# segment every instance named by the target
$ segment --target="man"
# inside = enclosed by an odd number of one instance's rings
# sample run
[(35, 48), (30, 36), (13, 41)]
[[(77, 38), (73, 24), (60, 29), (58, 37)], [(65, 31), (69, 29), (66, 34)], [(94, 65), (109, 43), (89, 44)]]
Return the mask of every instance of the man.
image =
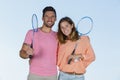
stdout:
[[(33, 30), (29, 30), (26, 35), (23, 45), (20, 51), (20, 57), (24, 59), (26, 59), (30, 58), (30, 68), (28, 78), (28, 80), (57, 80), (57, 67), (56, 62), (57, 46), (58, 43), (57, 42), (56, 32), (52, 31), (52, 28), (56, 20), (56, 12), (54, 8), (50, 6), (48, 6), (43, 9), (43, 13), (42, 17), (43, 23), (42, 27), (38, 28), (38, 29), (37, 33), (36, 31), (33, 38)], [(31, 48), (32, 39), (34, 39), (33, 48)], [(31, 57), (32, 55), (32, 59)]]

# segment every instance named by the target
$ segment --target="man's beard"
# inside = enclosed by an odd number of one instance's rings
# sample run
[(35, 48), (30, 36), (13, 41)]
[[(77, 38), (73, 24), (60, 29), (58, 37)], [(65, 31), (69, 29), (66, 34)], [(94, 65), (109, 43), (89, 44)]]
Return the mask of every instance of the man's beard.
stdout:
[(50, 25), (48, 24), (44, 24), (46, 27), (51, 28), (52, 28), (54, 24)]

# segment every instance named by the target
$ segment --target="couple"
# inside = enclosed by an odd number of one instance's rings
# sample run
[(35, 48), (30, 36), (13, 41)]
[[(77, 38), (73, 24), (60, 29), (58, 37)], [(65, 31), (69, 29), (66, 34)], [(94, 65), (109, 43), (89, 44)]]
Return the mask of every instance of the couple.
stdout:
[[(57, 65), (59, 69), (59, 73), (58, 80), (84, 80), (84, 74), (88, 65), (93, 61), (95, 60), (95, 57), (94, 52), (91, 46), (90, 41), (88, 36), (79, 36), (77, 31), (76, 31), (74, 22), (68, 17), (64, 17), (59, 21), (58, 26), (58, 31), (57, 33), (51, 30), (56, 20), (56, 16), (57, 17), (55, 9), (51, 6), (48, 6), (43, 9), (42, 21), (43, 19), (43, 24), (34, 35), (34, 41), (33, 48), (31, 48), (32, 38), (32, 30), (29, 30), (26, 35), (24, 42), (20, 51), (20, 57), (25, 59), (30, 58), (29, 62), (30, 64), (30, 66), (28, 78), (27, 80), (57, 80)], [(75, 54), (71, 55), (72, 51)], [(32, 55), (32, 58), (29, 56)]]

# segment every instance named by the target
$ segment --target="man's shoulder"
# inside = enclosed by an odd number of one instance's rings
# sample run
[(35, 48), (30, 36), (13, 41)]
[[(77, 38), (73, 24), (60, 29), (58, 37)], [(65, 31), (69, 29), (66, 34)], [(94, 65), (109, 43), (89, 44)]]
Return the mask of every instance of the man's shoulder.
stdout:
[(52, 30), (52, 32), (57, 33), (57, 32)]
[(26, 32), (33, 32), (33, 29), (30, 29)]
[(52, 30), (52, 33), (56, 35), (57, 33), (57, 32)]

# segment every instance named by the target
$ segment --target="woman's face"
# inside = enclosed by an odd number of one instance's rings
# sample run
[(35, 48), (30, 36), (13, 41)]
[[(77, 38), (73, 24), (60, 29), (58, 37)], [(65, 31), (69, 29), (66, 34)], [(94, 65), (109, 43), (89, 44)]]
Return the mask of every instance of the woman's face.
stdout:
[(65, 36), (69, 36), (71, 33), (73, 27), (74, 26), (70, 24), (66, 21), (64, 21), (60, 23), (60, 28), (62, 32)]

